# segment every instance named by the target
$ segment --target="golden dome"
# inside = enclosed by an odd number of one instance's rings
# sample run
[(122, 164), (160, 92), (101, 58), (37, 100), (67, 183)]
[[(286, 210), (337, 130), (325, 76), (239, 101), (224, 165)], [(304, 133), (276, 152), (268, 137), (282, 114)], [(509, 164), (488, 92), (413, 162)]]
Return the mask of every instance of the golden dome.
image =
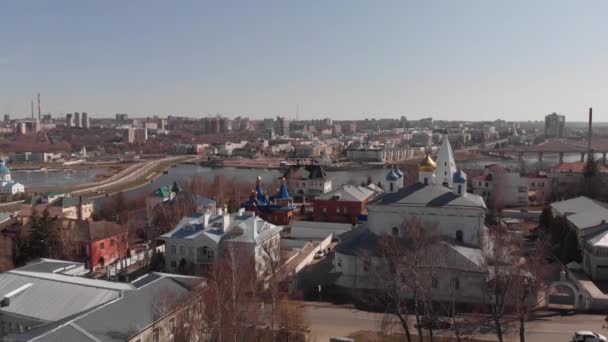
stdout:
[(419, 165), (418, 167), (418, 171), (429, 172), (433, 172), (436, 170), (437, 166), (436, 164), (428, 154), (426, 156)]

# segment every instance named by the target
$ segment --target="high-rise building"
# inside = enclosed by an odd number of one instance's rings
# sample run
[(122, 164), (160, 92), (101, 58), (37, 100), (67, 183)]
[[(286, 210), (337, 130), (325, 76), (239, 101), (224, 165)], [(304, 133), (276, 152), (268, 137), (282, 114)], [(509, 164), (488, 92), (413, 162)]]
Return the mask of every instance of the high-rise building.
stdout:
[(74, 127), (79, 128), (83, 127), (82, 126), (81, 117), (79, 112), (75, 112), (74, 115)]
[(116, 113), (116, 121), (124, 122), (128, 120), (128, 114), (124, 113)]
[(74, 123), (73, 116), (71, 113), (67, 113), (69, 114), (66, 114), (66, 121), (65, 125), (67, 128), (71, 128), (74, 127)]
[(276, 126), (275, 131), (277, 135), (282, 136), (288, 137), (290, 133), (289, 130), (290, 121), (286, 118), (284, 117), (277, 116), (276, 121)]
[(83, 112), (81, 115), (81, 127), (86, 129), (90, 128), (90, 120), (88, 114), (89, 113)]
[(565, 115), (560, 115), (553, 113), (545, 116), (545, 137), (550, 138), (559, 138), (564, 136), (565, 119)]
[(4, 122), (6, 123), (10, 122), (10, 114), (4, 114)]

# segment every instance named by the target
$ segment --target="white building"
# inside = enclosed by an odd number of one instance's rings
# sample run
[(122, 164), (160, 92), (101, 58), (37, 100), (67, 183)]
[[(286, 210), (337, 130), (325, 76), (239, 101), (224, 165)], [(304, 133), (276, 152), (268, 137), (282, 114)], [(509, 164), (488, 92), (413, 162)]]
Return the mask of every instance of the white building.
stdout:
[(332, 191), (332, 180), (320, 165), (309, 165), (303, 166), (297, 165), (289, 168), (284, 176), (288, 183), (289, 192), (297, 196), (309, 198), (313, 198), (317, 196)]
[[(466, 192), (466, 173), (457, 170), (452, 176), (452, 188), (439, 183), (436, 174), (438, 168), (436, 163), (427, 155), (419, 166), (419, 180), (417, 184), (401, 188), (394, 192), (388, 191), (368, 204), (368, 222), (348, 233), (337, 247), (334, 262), (334, 270), (338, 275), (336, 286), (358, 289), (370, 289), (378, 286), (378, 270), (386, 269), (379, 251), (379, 238), (402, 237), (402, 225), (410, 219), (419, 219), (424, 225), (430, 235), (438, 236), (442, 241), (426, 248), (420, 267), (433, 270), (432, 289), (436, 301), (448, 300), (456, 294), (457, 302), (478, 303), (484, 301), (483, 288), (487, 275), (482, 256), (483, 236), (486, 205), (482, 197)], [(450, 163), (454, 156), (442, 154), (438, 164)]]
[(234, 150), (239, 149), (244, 147), (249, 143), (246, 141), (235, 142), (227, 142), (219, 146), (218, 151), (218, 155), (225, 156), (230, 156), (232, 155)]
[(0, 159), (0, 180), (1, 178), (0, 187), (0, 194), (7, 195), (13, 195), (24, 192), (24, 185), (20, 183), (14, 181), (11, 177), (10, 169), (8, 168), (4, 159)]
[[(209, 265), (217, 258), (225, 258), (230, 256), (225, 253), (238, 253), (238, 262), (254, 265), (256, 274), (261, 275), (269, 271), (268, 258), (273, 257), (275, 261), (279, 259), (281, 226), (275, 226), (258, 217), (252, 212), (248, 212), (241, 209), (237, 214), (229, 214), (223, 209), (218, 209), (217, 214), (205, 213), (183, 218), (179, 223), (176, 228), (160, 237), (165, 243), (165, 257), (167, 266), (170, 271), (187, 270), (201, 270)], [(265, 247), (268, 252), (266, 255)]]
[(550, 206), (554, 216), (565, 217), (568, 224), (577, 234), (579, 245), (581, 247), (583, 259), (583, 270), (589, 277), (595, 281), (604, 281), (608, 280), (608, 208), (603, 204), (586, 197), (582, 196), (567, 200), (553, 203)]
[(528, 178), (501, 166), (497, 164), (493, 164), (485, 167), (482, 175), (478, 176), (473, 179), (473, 193), (482, 197), (493, 208), (500, 209), (504, 207), (509, 207), (528, 206), (529, 202), (529, 196), (528, 191), (529, 189)]

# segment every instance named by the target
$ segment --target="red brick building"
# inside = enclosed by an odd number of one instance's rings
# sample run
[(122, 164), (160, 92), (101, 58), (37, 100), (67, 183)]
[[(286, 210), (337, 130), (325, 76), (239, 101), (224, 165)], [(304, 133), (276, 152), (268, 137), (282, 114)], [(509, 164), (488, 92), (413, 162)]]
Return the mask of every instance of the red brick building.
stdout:
[(347, 185), (333, 191), (320, 195), (313, 200), (313, 215), (315, 221), (346, 223), (350, 223), (354, 224), (358, 222), (359, 215), (367, 215), (367, 203), (383, 191), (373, 184), (365, 187)]
[(129, 253), (128, 238), (128, 232), (124, 227), (117, 223), (106, 221), (101, 221), (65, 220), (63, 224), (65, 229), (76, 237), (77, 250), (75, 252), (86, 264), (89, 269), (93, 270), (110, 264), (118, 259), (127, 257)]

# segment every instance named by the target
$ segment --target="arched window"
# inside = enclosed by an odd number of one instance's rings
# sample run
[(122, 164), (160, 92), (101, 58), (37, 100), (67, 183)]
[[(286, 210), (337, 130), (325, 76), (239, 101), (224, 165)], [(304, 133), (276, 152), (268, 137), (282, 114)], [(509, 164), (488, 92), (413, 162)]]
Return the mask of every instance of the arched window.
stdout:
[(393, 192), (394, 190), (394, 184), (392, 181), (390, 184), (390, 192)]
[(392, 230), (392, 235), (396, 237), (399, 235), (399, 231), (398, 227), (393, 227)]
[(428, 185), (428, 179), (426, 176), (424, 179), (424, 184), (427, 185)]
[(457, 290), (461, 287), (460, 286), (459, 278), (454, 278), (453, 281), (454, 289)]
[(458, 185), (458, 193), (459, 195), (462, 194), (462, 185)]
[(462, 230), (457, 230), (456, 233), (456, 241), (462, 243), (463, 241), (463, 234)]

